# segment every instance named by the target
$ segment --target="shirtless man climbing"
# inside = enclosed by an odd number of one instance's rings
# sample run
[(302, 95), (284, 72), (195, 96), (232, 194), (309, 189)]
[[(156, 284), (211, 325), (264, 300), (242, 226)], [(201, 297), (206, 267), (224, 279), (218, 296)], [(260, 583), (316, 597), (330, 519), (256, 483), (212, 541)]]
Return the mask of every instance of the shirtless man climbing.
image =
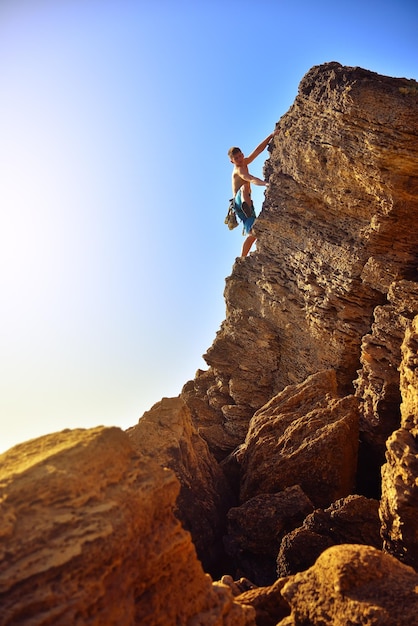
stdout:
[(242, 256), (246, 257), (256, 239), (252, 231), (252, 227), (256, 218), (254, 207), (251, 198), (251, 183), (261, 186), (267, 186), (268, 183), (254, 176), (249, 173), (248, 166), (267, 146), (271, 140), (279, 131), (273, 131), (264, 141), (260, 143), (248, 157), (245, 157), (240, 148), (236, 147), (232, 147), (228, 152), (230, 159), (234, 166), (232, 174), (232, 187), (234, 202), (234, 208), (237, 215), (243, 223), (244, 231), (247, 236), (244, 242), (242, 250)]

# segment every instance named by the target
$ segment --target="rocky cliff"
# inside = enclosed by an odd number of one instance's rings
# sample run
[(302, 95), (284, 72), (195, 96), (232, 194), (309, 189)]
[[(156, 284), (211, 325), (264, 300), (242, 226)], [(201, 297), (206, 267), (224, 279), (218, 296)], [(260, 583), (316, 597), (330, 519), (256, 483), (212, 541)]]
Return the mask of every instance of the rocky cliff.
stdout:
[(313, 68), (301, 81), (296, 101), (278, 123), (264, 175), (270, 182), (262, 212), (256, 223), (257, 250), (248, 257), (237, 259), (225, 286), (226, 318), (205, 356), (208, 367), (186, 383), (179, 398), (163, 399), (125, 433), (115, 429), (63, 432), (13, 448), (1, 457), (0, 624), (201, 625), (414, 624), (418, 607), (418, 232), (418, 84), (412, 80), (384, 77), (365, 70), (331, 63)]

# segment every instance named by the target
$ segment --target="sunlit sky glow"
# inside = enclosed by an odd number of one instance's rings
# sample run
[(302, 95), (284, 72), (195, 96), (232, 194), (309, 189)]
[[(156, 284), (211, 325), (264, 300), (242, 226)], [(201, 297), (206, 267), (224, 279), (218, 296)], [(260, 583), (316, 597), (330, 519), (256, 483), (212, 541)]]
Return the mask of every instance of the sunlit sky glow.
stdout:
[[(0, 9), (0, 452), (26, 439), (66, 428), (116, 425), (127, 428), (163, 396), (176, 396), (198, 368), (206, 368), (201, 356), (211, 344), (225, 314), (223, 286), (242, 245), (240, 229), (230, 233), (223, 223), (230, 192), (230, 165), (226, 153), (231, 144), (249, 152), (268, 135), (293, 102), (301, 78), (311, 67), (331, 60), (388, 75), (418, 79), (418, 7), (413, 0), (395, 2), (242, 0), (172, 0), (1, 0)], [(254, 164), (252, 172), (260, 177), (267, 151)], [(255, 188), (255, 207), (260, 210), (264, 191)]]

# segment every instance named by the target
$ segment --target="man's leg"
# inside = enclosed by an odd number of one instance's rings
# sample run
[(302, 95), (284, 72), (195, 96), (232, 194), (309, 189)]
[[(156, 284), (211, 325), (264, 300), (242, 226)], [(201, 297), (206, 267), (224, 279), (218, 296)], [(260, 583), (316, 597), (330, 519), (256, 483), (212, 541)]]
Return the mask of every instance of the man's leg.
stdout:
[(256, 240), (255, 236), (251, 234), (249, 234), (246, 238), (243, 244), (242, 251), (242, 257), (243, 257), (247, 256), (251, 248), (251, 247)]

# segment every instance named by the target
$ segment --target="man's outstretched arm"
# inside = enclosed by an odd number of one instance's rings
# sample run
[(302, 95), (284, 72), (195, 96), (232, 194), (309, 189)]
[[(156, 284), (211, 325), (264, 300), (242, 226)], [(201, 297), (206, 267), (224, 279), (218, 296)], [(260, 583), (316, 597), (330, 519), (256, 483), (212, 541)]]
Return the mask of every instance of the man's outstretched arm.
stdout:
[(267, 186), (267, 182), (249, 173), (245, 165), (243, 168), (237, 168), (236, 172), (237, 171), (241, 179), (247, 182), (249, 182), (255, 185), (262, 186)]
[(267, 146), (271, 140), (278, 132), (276, 129), (275, 131), (268, 136), (264, 141), (263, 140), (247, 158), (246, 156), (246, 162), (247, 164), (252, 162)]

